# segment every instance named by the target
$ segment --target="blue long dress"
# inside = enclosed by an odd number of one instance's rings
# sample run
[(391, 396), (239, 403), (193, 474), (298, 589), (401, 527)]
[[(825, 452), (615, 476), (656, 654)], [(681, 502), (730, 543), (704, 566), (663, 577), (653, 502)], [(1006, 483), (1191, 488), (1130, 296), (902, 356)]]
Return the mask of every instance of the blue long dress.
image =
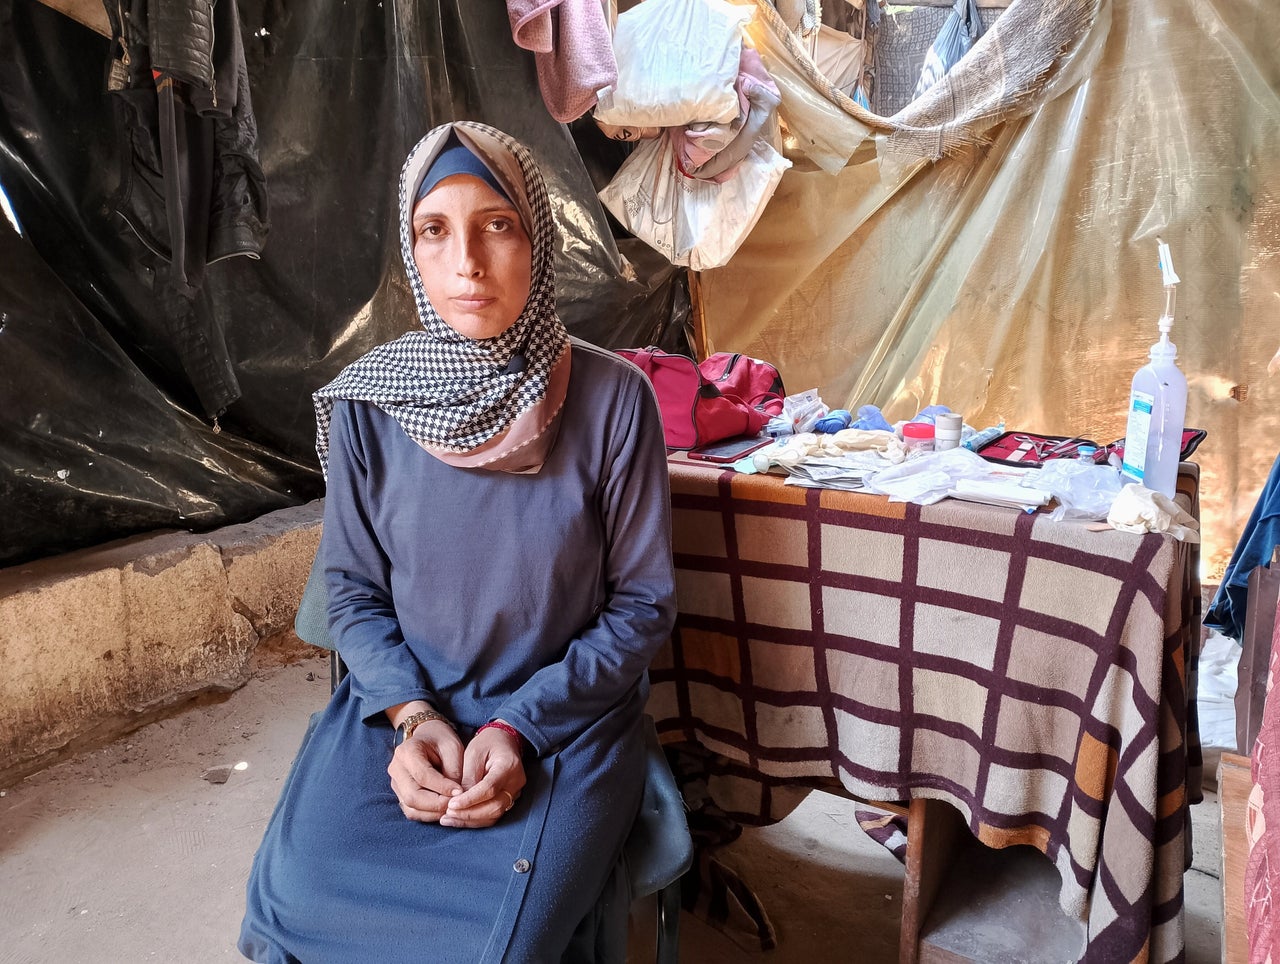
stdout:
[[(282, 791), (252, 868), (239, 949), (258, 962), (555, 962), (606, 883), (638, 808), (643, 782), (643, 743), (639, 722), (647, 693), (646, 666), (671, 627), (674, 611), (667, 471), (661, 424), (651, 390), (640, 371), (610, 353), (574, 341), (570, 382), (557, 441), (539, 474), (524, 475), (451, 467), (424, 452), (387, 414), (365, 402), (340, 401), (333, 414), (323, 550), (330, 600), (330, 629), (351, 671), (319, 718)], [(490, 829), (453, 829), (406, 820), (386, 775), (394, 738), (383, 709), (414, 699), (426, 699), (456, 722), (465, 741), (478, 725), (498, 716), (515, 725), (532, 745), (525, 757), (527, 784), (515, 807)]]

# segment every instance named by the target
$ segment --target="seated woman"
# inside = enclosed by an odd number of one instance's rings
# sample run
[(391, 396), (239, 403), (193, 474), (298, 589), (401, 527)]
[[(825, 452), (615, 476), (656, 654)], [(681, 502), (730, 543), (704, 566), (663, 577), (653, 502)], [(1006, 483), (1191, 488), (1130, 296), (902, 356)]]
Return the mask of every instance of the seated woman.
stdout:
[(368, 353), (315, 395), (319, 457), (328, 474), (322, 551), (331, 631), (350, 673), (336, 690), (295, 763), (252, 867), (239, 949), (258, 962), (555, 962), (605, 886), (638, 809), (645, 771), (641, 715), (647, 695), (646, 666), (672, 626), (674, 602), (664, 441), (653, 390), (638, 369), (610, 353), (569, 338), (555, 311), (553, 265), (555, 229), (544, 183), (526, 148), (492, 127), (460, 121), (433, 129), (409, 154), (400, 179), (400, 236), (405, 266), (423, 328)]

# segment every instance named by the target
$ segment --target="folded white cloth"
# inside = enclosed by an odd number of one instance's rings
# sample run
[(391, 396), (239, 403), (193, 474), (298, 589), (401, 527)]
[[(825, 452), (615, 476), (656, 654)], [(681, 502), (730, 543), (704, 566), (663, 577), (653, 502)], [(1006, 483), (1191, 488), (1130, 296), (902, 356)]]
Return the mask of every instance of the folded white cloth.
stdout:
[(754, 459), (757, 471), (766, 472), (771, 466), (794, 467), (810, 457), (835, 456), (858, 451), (879, 451), (889, 463), (897, 463), (903, 460), (905, 453), (902, 441), (893, 432), (852, 429), (845, 429), (832, 434), (804, 433), (782, 437), (776, 442), (754, 453)]
[(1107, 515), (1107, 523), (1119, 530), (1137, 533), (1154, 532), (1167, 534), (1182, 541), (1195, 544), (1200, 542), (1198, 521), (1168, 497), (1136, 483), (1124, 485)]
[(1001, 506), (1021, 508), (1042, 506), (1048, 503), (1052, 497), (1051, 493), (1009, 481), (1000, 481), (973, 479), (958, 479), (948, 495), (953, 498)]

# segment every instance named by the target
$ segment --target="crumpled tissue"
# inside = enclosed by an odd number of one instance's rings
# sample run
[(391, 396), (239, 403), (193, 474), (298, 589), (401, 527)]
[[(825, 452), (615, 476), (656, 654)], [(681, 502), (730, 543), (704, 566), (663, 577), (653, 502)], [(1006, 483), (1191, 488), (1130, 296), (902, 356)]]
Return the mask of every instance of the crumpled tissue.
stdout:
[(1124, 486), (1115, 500), (1107, 517), (1108, 524), (1119, 530), (1136, 533), (1156, 532), (1166, 534), (1183, 541), (1194, 544), (1199, 544), (1198, 521), (1168, 497), (1136, 483), (1131, 483)]

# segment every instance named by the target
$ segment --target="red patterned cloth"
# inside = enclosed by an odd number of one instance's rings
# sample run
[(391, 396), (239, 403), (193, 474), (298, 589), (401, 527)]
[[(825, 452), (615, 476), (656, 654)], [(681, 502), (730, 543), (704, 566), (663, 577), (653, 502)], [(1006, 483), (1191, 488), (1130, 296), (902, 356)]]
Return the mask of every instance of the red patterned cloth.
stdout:
[(1280, 663), (1280, 620), (1277, 620), (1267, 680), (1267, 698), (1259, 731), (1251, 756), (1252, 788), (1246, 810), (1246, 830), (1249, 848), (1245, 872), (1244, 891), (1251, 964), (1265, 964), (1280, 960), (1280, 929), (1276, 927), (1274, 895), (1280, 894), (1280, 699), (1273, 698), (1272, 689)]

